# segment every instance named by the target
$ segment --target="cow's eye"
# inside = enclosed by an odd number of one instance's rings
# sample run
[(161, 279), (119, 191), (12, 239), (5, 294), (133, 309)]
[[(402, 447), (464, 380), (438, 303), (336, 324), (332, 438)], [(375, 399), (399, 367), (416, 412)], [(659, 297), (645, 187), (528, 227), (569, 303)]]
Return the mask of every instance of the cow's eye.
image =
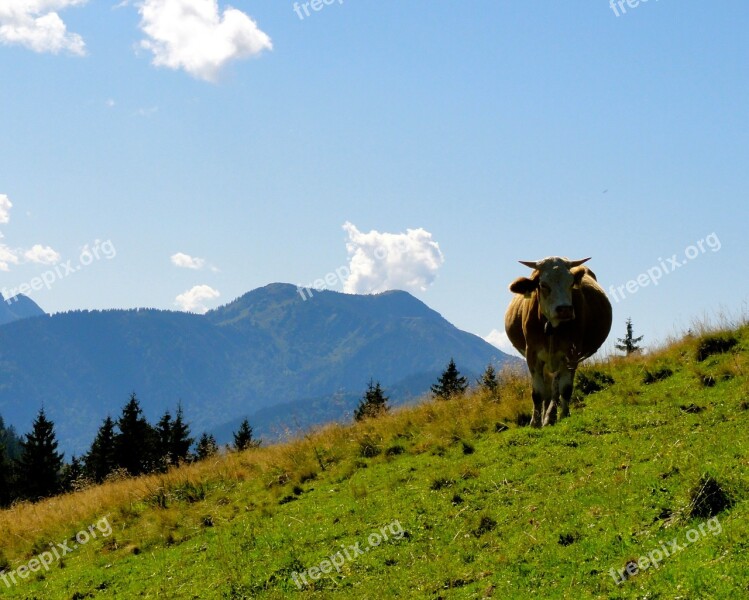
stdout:
[(550, 291), (550, 287), (548, 284), (542, 283), (540, 286), (541, 290), (543, 293), (547, 293)]

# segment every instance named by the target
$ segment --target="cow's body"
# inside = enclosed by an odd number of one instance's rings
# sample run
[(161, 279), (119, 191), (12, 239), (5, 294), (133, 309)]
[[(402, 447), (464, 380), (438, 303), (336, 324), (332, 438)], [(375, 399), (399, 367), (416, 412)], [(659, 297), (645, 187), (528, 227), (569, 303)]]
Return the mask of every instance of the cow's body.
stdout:
[(611, 304), (592, 271), (581, 265), (583, 261), (571, 261), (557, 257), (551, 257), (538, 262), (522, 263), (534, 269), (530, 278), (516, 279), (509, 288), (516, 293), (509, 305), (505, 317), (505, 330), (512, 344), (526, 359), (533, 381), (533, 395), (534, 409), (531, 425), (538, 427), (556, 422), (557, 402), (561, 397), (561, 417), (569, 416), (568, 404), (573, 390), (575, 372), (579, 363), (596, 352), (605, 341), (611, 328), (612, 316)]

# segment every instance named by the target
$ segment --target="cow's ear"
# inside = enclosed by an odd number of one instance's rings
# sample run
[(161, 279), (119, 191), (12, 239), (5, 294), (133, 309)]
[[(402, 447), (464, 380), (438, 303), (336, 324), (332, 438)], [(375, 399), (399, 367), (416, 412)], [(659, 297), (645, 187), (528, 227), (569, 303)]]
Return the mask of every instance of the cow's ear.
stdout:
[(520, 294), (527, 296), (533, 292), (538, 286), (538, 279), (530, 279), (522, 277), (512, 282), (509, 287), (510, 291), (514, 293)]
[(584, 277), (588, 271), (587, 267), (580, 266), (572, 269), (571, 272), (574, 278), (573, 287), (579, 287)]

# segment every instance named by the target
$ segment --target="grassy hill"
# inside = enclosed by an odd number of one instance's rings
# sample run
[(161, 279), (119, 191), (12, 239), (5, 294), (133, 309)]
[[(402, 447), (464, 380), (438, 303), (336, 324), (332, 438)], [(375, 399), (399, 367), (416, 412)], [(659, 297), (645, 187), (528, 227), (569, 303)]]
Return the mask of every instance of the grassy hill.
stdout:
[(224, 599), (306, 597), (375, 598), (737, 598), (749, 595), (749, 504), (749, 326), (688, 337), (648, 355), (606, 361), (582, 369), (571, 418), (541, 431), (518, 425), (527, 421), (531, 394), (524, 374), (504, 373), (499, 401), (481, 393), (449, 402), (431, 401), (372, 422), (327, 428), (299, 440), (176, 469), (167, 474), (113, 482), (35, 505), (22, 504), (0, 513), (0, 566), (14, 571), (54, 545), (67, 542), (69, 553), (8, 588), (0, 578), (1, 597), (35, 599), (130, 598)]

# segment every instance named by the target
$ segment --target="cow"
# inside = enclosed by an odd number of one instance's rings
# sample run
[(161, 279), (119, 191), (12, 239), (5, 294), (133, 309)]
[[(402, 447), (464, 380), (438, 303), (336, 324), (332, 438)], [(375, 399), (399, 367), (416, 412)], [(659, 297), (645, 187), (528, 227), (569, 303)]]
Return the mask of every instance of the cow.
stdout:
[(538, 261), (518, 261), (533, 270), (530, 278), (522, 277), (513, 281), (508, 288), (515, 294), (505, 313), (505, 329), (510, 342), (525, 357), (532, 379), (533, 414), (530, 426), (538, 427), (555, 424), (557, 416), (557, 404), (561, 396), (561, 418), (569, 416), (569, 403), (573, 390), (575, 372), (579, 363), (594, 354), (605, 341), (610, 331), (612, 320), (612, 307), (604, 291), (597, 282), (595, 274), (587, 267), (581, 265), (591, 259), (571, 260), (561, 257), (548, 257)]

